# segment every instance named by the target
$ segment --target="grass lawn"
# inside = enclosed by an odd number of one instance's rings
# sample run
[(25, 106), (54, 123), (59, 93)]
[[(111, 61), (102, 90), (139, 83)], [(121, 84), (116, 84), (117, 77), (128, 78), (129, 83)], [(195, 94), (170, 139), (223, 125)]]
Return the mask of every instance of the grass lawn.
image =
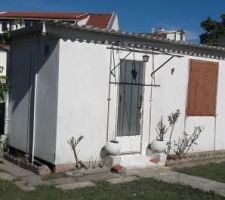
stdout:
[(23, 192), (12, 183), (10, 182), (0, 180), (0, 200), (65, 200), (97, 200), (95, 199), (104, 200), (129, 200), (145, 200), (149, 199), (154, 200), (215, 200), (225, 200), (225, 198), (216, 195), (212, 193), (206, 193), (192, 188), (179, 185), (170, 184), (164, 183), (150, 179), (140, 179), (140, 180), (124, 184), (112, 185), (106, 182), (101, 182), (97, 183), (97, 187), (86, 188), (80, 189), (75, 190), (65, 191), (60, 190), (53, 187), (41, 187), (34, 191), (30, 192)]
[(176, 169), (176, 171), (191, 175), (202, 177), (213, 180), (225, 183), (225, 162), (221, 163), (210, 163), (206, 165), (202, 165), (194, 167), (186, 168)]

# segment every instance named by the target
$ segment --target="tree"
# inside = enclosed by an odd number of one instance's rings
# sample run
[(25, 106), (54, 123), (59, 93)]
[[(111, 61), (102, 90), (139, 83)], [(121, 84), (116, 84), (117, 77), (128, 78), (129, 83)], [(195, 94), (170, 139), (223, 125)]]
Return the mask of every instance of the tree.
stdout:
[(205, 31), (205, 33), (202, 33), (200, 36), (200, 43), (203, 44), (207, 44), (217, 46), (225, 46), (225, 42), (224, 44), (225, 38), (225, 14), (224, 14), (222, 15), (221, 16), (221, 21), (217, 21), (209, 17), (205, 20), (201, 22), (201, 26)]

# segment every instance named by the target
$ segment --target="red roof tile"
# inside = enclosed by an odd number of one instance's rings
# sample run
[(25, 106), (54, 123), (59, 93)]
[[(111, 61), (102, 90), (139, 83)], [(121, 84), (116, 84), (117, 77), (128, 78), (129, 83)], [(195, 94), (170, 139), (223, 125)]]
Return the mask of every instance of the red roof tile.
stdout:
[(91, 25), (95, 27), (101, 28), (105, 28), (107, 27), (112, 15), (113, 14), (91, 14), (89, 19), (87, 23), (87, 25)]
[(74, 19), (80, 20), (90, 16), (89, 21), (88, 19), (87, 25), (91, 25), (95, 27), (102, 28), (106, 28), (108, 25), (112, 15), (112, 13), (84, 13), (80, 12), (76, 13), (56, 12), (3, 12), (1, 13), (0, 14), (0, 19), (8, 19), (23, 18), (39, 20), (40, 19), (49, 19), (68, 20), (76, 20)]

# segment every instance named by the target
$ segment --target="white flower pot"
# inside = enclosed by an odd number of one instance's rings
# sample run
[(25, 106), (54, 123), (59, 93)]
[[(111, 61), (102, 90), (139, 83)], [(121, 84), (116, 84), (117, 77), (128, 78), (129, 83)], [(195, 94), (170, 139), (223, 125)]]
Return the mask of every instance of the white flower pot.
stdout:
[(151, 149), (153, 152), (162, 153), (166, 148), (166, 142), (165, 141), (153, 140), (151, 144)]
[(105, 146), (105, 150), (111, 155), (116, 155), (120, 153), (121, 146), (119, 142), (114, 140), (107, 142)]

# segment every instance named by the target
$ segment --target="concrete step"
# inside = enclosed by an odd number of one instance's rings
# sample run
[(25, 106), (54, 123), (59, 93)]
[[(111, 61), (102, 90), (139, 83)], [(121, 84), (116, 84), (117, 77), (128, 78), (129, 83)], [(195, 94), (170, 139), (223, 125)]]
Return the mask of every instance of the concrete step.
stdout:
[(121, 155), (121, 158), (120, 165), (126, 168), (127, 169), (138, 169), (154, 167), (159, 166), (164, 166), (165, 164), (165, 162), (159, 162), (157, 163), (151, 162), (152, 157), (139, 155)]

